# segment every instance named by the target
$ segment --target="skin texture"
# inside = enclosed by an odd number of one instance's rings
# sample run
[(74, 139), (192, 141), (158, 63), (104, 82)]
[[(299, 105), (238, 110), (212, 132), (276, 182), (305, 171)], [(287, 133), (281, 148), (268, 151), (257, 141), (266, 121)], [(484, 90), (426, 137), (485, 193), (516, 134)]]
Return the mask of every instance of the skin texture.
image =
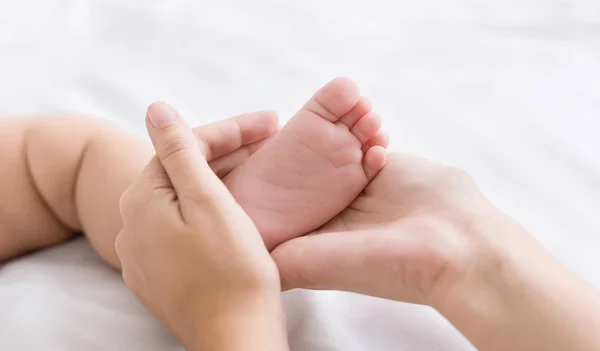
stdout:
[[(478, 349), (485, 350), (595, 350), (599, 344), (600, 308), (598, 293), (566, 270), (546, 252), (516, 223), (493, 207), (482, 195), (470, 177), (460, 170), (442, 166), (412, 156), (391, 154), (386, 166), (348, 207), (311, 235), (287, 241), (272, 251), (284, 288), (309, 288), (347, 290), (402, 301), (431, 305), (452, 322)], [(63, 240), (75, 231), (85, 230), (99, 253), (115, 266), (120, 266), (113, 245), (121, 223), (117, 202), (122, 192), (136, 180), (153, 153), (152, 149), (106, 124), (77, 118), (54, 117), (27, 121), (20, 119), (3, 122), (0, 131), (0, 155), (5, 165), (0, 171), (0, 259), (7, 259)], [(138, 250), (167, 245), (157, 235), (154, 247), (143, 240), (128, 240), (131, 254), (147, 258), (133, 261), (147, 264), (144, 279), (135, 280), (135, 270), (124, 277), (143, 300), (140, 290), (151, 291), (137, 284), (154, 283), (163, 294), (148, 295), (145, 300), (157, 316), (193, 349), (204, 342), (188, 335), (206, 335), (211, 344), (234, 349), (246, 349), (223, 331), (229, 328), (240, 330), (240, 340), (246, 340), (245, 329), (263, 336), (263, 328), (279, 330), (272, 337), (283, 341), (285, 331), (280, 328), (278, 298), (265, 291), (273, 291), (273, 273), (257, 255), (264, 255), (264, 247), (234, 245), (235, 250), (221, 256), (249, 258), (231, 263), (223, 261), (217, 250), (207, 253), (191, 244), (195, 240), (189, 228), (181, 231), (190, 244), (165, 250), (162, 259), (169, 272), (182, 270), (197, 252), (198, 264), (206, 265), (220, 289), (245, 290), (251, 298), (232, 304), (237, 310), (213, 308), (214, 318), (207, 322), (200, 307), (181, 312), (183, 306), (195, 306), (194, 295), (181, 295), (181, 290), (160, 289), (169, 275), (153, 264), (155, 256)], [(239, 119), (231, 123), (207, 129), (201, 136), (206, 157), (217, 174), (223, 176), (239, 165), (273, 133), (272, 129), (243, 128)], [(232, 208), (220, 203), (221, 193), (195, 201), (211, 215), (206, 219), (216, 221), (211, 233), (255, 232), (243, 215), (228, 217)], [(177, 278), (177, 285), (196, 286), (203, 276), (187, 274)], [(135, 238), (148, 228), (130, 223), (126, 237)], [(175, 154), (184, 138), (176, 138), (162, 146)], [(230, 272), (217, 269), (234, 263)], [(165, 180), (164, 175), (151, 177), (154, 181)], [(183, 250), (189, 259), (177, 259)], [(251, 279), (235, 275), (238, 269)], [(162, 199), (175, 199), (172, 191)], [(106, 169), (116, 169), (109, 178)], [(138, 207), (135, 202), (122, 209)], [(373, 143), (372, 137), (360, 150)], [(250, 274), (254, 269), (265, 274)], [(234, 301), (240, 292), (229, 297)]]
[[(379, 131), (380, 119), (373, 113), (367, 100), (359, 96), (357, 87), (347, 79), (337, 79), (321, 89), (292, 120), (285, 130), (282, 138), (275, 137), (277, 118), (269, 112), (246, 115), (195, 130), (206, 150), (206, 158), (214, 172), (237, 190), (238, 200), (251, 213), (262, 206), (261, 200), (273, 201), (277, 206), (270, 209), (271, 218), (254, 212), (253, 220), (264, 225), (270, 219), (282, 226), (282, 219), (290, 221), (285, 231), (265, 229), (267, 245), (271, 248), (293, 235), (302, 235), (304, 229), (316, 228), (342, 209), (359, 193), (367, 182), (384, 166), (387, 137)], [(6, 260), (63, 241), (77, 232), (84, 232), (101, 257), (116, 268), (122, 267), (115, 250), (115, 237), (123, 226), (118, 209), (119, 198), (138, 176), (152, 156), (153, 150), (142, 142), (103, 122), (75, 117), (49, 116), (29, 119), (17, 118), (3, 122), (0, 156), (8, 161), (0, 174), (0, 186), (5, 196), (0, 204), (0, 260)], [(256, 189), (262, 186), (281, 194), (270, 196), (255, 192), (254, 199), (241, 189)], [(273, 145), (264, 153), (255, 158), (253, 154), (272, 138)], [(157, 316), (169, 326), (173, 321), (157, 311)], [(274, 163), (263, 174), (261, 165), (267, 161)], [(174, 138), (165, 148), (176, 147), (181, 140)], [(303, 169), (310, 177), (299, 177), (293, 173)], [(278, 163), (285, 172), (275, 172)], [(297, 156), (291, 163), (287, 153)], [(281, 201), (293, 195), (294, 201)], [(238, 168), (244, 162), (248, 167)], [(334, 191), (323, 191), (331, 187)]]
[[(391, 154), (386, 166), (352, 204), (313, 234), (287, 241), (272, 251), (284, 288), (338, 289), (401, 301), (431, 305), (438, 310), (480, 350), (594, 350), (600, 341), (596, 331), (600, 321), (600, 300), (597, 293), (562, 267), (516, 223), (496, 209), (481, 193), (471, 178), (462, 170), (438, 165), (410, 155)], [(262, 245), (245, 245), (257, 237), (256, 229), (218, 182), (205, 174), (207, 168), (198, 156), (185, 157), (185, 162), (167, 161), (189, 148), (180, 146), (187, 139), (175, 137), (176, 144), (154, 136), (158, 154), (170, 177), (177, 195), (155, 175), (144, 176), (125, 198), (122, 211), (132, 224), (124, 230), (128, 249), (119, 251), (124, 261), (136, 262), (123, 272), (127, 282), (156, 315), (175, 331), (190, 349), (246, 350), (253, 347), (258, 349), (285, 350), (285, 329), (281, 327), (279, 310), (264, 302), (281, 299), (271, 295), (276, 278)], [(154, 209), (153, 202), (173, 204), (180, 197), (192, 204), (173, 206), (176, 220), (169, 219), (167, 209)], [(202, 274), (189, 273), (190, 263), (205, 270)], [(182, 234), (182, 240), (172, 241), (165, 233)], [(189, 218), (194, 229), (190, 230), (179, 224)], [(145, 223), (147, 217), (157, 217), (157, 223)], [(223, 305), (214, 296), (227, 296)], [(184, 171), (168, 172), (179, 165)], [(168, 145), (167, 151), (158, 151), (161, 145)], [(192, 294), (181, 296), (182, 291), (192, 290)], [(219, 306), (235, 306), (235, 313), (228, 308)], [(231, 329), (236, 331), (236, 338), (231, 338)]]
[[(367, 183), (384, 166), (387, 137), (380, 129), (380, 118), (371, 111), (370, 103), (359, 95), (357, 86), (347, 78), (338, 78), (323, 86), (279, 134), (276, 115), (269, 111), (247, 114), (196, 129), (196, 133), (208, 146), (207, 161), (258, 226), (269, 251), (285, 240), (301, 235), (322, 225), (351, 202)], [(5, 260), (61, 242), (78, 232), (84, 232), (102, 258), (116, 268), (120, 268), (113, 242), (122, 225), (118, 210), (119, 197), (140, 173), (153, 154), (152, 147), (105, 122), (77, 117), (47, 116), (27, 119), (10, 119), (0, 122), (0, 158), (6, 160), (0, 174), (0, 191), (7, 196), (0, 198), (0, 260)]]
[[(28, 118), (20, 117), (0, 120), (0, 157), (4, 165), (0, 169), (0, 234), (0, 261), (7, 260), (29, 252), (61, 242), (78, 232), (84, 231), (93, 246), (103, 259), (116, 268), (120, 268), (114, 247), (114, 241), (122, 226), (118, 207), (119, 199), (123, 192), (139, 175), (154, 153), (150, 145), (102, 121), (75, 116), (40, 116)], [(194, 129), (206, 145), (208, 159), (213, 170), (222, 177), (243, 162), (277, 131), (277, 117), (273, 112), (265, 111), (240, 116)]]
[(278, 271), (250, 217), (245, 213), (204, 159), (203, 149), (193, 133), (177, 113), (165, 103), (155, 103), (148, 108), (147, 126), (156, 154), (138, 179), (121, 197), (120, 206), (124, 226), (116, 241), (116, 248), (123, 267), (123, 276), (127, 285), (155, 316), (171, 329), (188, 350), (288, 350)]
[(390, 154), (386, 165), (358, 198), (344, 211), (311, 235), (290, 240), (271, 252), (279, 268), (284, 288), (334, 289), (355, 292), (399, 301), (431, 305), (438, 310), (480, 350), (595, 350), (600, 342), (600, 298), (597, 292), (565, 269), (534, 240), (523, 228), (498, 210), (483, 196), (470, 176), (460, 169), (443, 166), (410, 155)]
[[(448, 268), (450, 264), (463, 263), (447, 261), (466, 257), (472, 240), (464, 234), (474, 218), (491, 213), (493, 207), (481, 193), (470, 178), (463, 171), (449, 167), (444, 167), (410, 155), (389, 154), (387, 165), (353, 202), (339, 215), (310, 235), (288, 241), (271, 253), (279, 264), (285, 288), (301, 287), (305, 288), (350, 290), (395, 300), (427, 304), (442, 274), (461, 270), (461, 268)], [(407, 282), (406, 287), (398, 282)], [(465, 266), (472, 263), (465, 261)]]
[(273, 139), (223, 180), (232, 193), (260, 230), (269, 251), (288, 239), (303, 235), (319, 227), (341, 211), (354, 199), (385, 164), (385, 149), (388, 137), (380, 130), (381, 122), (379, 116), (372, 112), (370, 102), (360, 95), (357, 85), (347, 78), (337, 78), (320, 89), (281, 130)]

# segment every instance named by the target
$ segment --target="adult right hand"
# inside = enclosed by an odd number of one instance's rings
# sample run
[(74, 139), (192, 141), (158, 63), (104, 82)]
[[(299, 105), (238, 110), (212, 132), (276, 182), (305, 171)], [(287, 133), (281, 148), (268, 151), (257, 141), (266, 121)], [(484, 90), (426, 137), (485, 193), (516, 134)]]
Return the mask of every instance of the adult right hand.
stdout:
[(495, 208), (483, 195), (469, 175), (460, 169), (443, 166), (412, 156), (390, 153), (386, 165), (360, 196), (344, 211), (313, 234), (288, 241), (271, 252), (278, 266), (284, 289), (299, 288), (348, 291), (400, 301), (430, 305), (443, 314), (480, 350), (594, 350), (600, 342), (596, 332), (590, 332), (590, 323), (594, 324), (594, 330), (600, 330), (600, 303), (597, 293), (565, 270), (518, 224)]
[(154, 103), (148, 108), (146, 123), (156, 154), (139, 177), (121, 197), (120, 206), (123, 228), (116, 240), (115, 247), (122, 266), (123, 278), (132, 291), (149, 310), (182, 341), (188, 350), (288, 350), (285, 323), (280, 294), (280, 284), (278, 271), (257, 229), (205, 160), (207, 149), (173, 108), (163, 103)]

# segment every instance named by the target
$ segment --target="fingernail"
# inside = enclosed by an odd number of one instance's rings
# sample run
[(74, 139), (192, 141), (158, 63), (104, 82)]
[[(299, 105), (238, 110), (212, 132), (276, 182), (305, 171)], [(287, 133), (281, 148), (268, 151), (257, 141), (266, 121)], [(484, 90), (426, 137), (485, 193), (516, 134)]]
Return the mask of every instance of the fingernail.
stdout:
[(176, 123), (178, 119), (176, 111), (172, 107), (167, 104), (163, 102), (156, 102), (151, 104), (148, 108), (147, 112), (147, 116), (154, 128), (159, 128), (164, 127)]

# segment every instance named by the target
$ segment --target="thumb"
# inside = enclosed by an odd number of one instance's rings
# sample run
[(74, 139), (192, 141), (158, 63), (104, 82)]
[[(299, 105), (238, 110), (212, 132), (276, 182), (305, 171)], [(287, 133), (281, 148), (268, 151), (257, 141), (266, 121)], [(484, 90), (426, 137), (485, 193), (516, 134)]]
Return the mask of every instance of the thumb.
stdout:
[(218, 180), (210, 168), (201, 149), (201, 145), (193, 132), (175, 109), (163, 102), (155, 102), (148, 107), (146, 117), (147, 130), (156, 152), (157, 157), (167, 174), (174, 189), (180, 199), (187, 198), (197, 198), (206, 194)]
[(419, 259), (415, 249), (419, 243), (410, 235), (403, 235), (396, 229), (384, 229), (379, 228), (371, 230), (360, 230), (310, 235), (287, 241), (271, 252), (280, 272), (282, 287), (285, 291), (296, 288), (323, 290), (336, 290), (352, 292), (389, 299), (411, 302), (418, 302), (422, 300), (419, 295), (419, 289), (410, 282), (412, 264), (418, 264)]

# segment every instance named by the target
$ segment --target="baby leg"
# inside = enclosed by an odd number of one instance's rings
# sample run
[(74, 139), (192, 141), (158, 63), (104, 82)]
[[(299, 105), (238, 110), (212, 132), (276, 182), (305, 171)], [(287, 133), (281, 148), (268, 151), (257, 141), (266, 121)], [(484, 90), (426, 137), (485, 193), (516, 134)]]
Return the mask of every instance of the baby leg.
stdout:
[[(43, 117), (11, 119), (0, 121), (0, 160), (4, 163), (0, 169), (0, 253), (0, 260), (6, 260), (63, 241), (78, 232), (84, 232), (101, 257), (113, 266), (119, 268), (119, 261), (114, 250), (114, 241), (121, 228), (121, 223), (118, 205), (121, 194), (141, 172), (154, 152), (150, 145), (103, 121), (73, 116), (46, 116)], [(274, 113), (266, 111), (238, 116), (228, 120), (197, 128), (196, 132), (207, 145), (208, 158), (212, 159), (211, 165), (217, 174), (224, 176), (256, 150), (277, 130), (277, 119)]]

